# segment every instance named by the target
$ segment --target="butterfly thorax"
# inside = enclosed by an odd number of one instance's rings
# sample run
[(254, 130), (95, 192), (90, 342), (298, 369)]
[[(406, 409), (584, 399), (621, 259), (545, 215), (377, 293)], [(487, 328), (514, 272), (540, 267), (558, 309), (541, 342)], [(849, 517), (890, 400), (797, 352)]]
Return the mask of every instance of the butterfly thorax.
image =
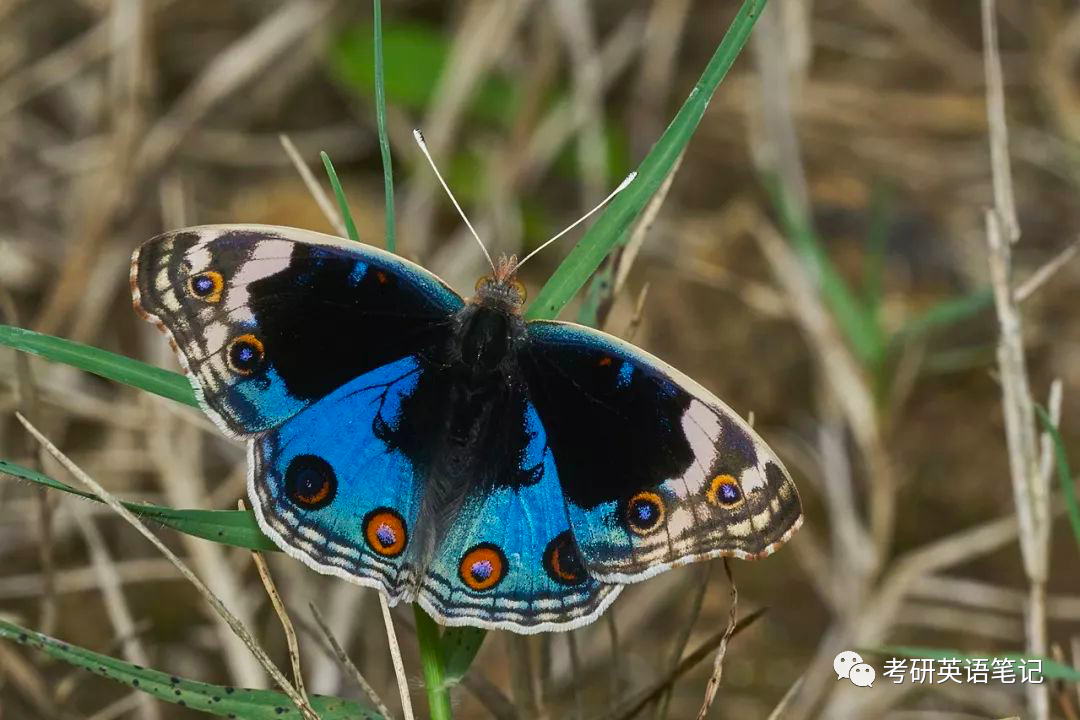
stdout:
[(456, 314), (445, 363), (429, 372), (443, 390), (441, 407), (432, 407), (426, 422), (432, 429), (424, 435), (435, 439), (431, 451), (431, 462), (425, 473), (425, 491), (408, 562), (418, 578), (463, 510), (466, 498), (481, 496), (497, 485), (513, 485), (520, 479), (492, 474), (492, 468), (516, 467), (526, 439), (521, 433), (508, 432), (508, 418), (520, 413), (524, 397), (516, 356), (525, 338), (525, 324), (520, 312), (522, 294), (515, 288), (512, 276), (479, 282), (476, 296)]

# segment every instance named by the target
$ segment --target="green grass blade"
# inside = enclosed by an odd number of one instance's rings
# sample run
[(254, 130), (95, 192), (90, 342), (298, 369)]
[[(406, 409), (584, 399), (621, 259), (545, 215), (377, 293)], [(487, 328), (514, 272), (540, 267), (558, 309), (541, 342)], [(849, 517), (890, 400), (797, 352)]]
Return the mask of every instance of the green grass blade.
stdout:
[[(208, 714), (251, 720), (279, 720), (283, 717), (295, 717), (295, 709), (288, 697), (278, 691), (241, 689), (185, 679), (155, 670), (143, 668), (109, 656), (63, 642), (0, 619), (0, 637), (38, 650), (53, 658), (123, 684), (162, 700)], [(311, 696), (312, 705), (322, 720), (377, 720), (380, 715), (352, 700), (322, 696)]]
[(420, 650), (425, 689), (429, 705), (430, 717), (434, 720), (452, 720), (450, 697), (445, 674), (445, 664), (438, 625), (419, 605), (413, 604), (416, 627), (416, 632)]
[(339, 206), (349, 239), (359, 242), (360, 238), (349, 208), (345, 194), (331, 160), (325, 151), (320, 151), (320, 156), (339, 205)]
[(1078, 548), (1080, 548), (1080, 505), (1070, 469), (1064, 443), (1059, 431), (1046, 411), (1043, 407), (1036, 405), (1035, 409), (1044, 427), (1045, 431), (1049, 433), (1054, 444), (1055, 461), (1069, 520)]
[(908, 322), (893, 337), (891, 341), (895, 347), (933, 332), (953, 326), (984, 311), (992, 306), (993, 298), (992, 292), (988, 287), (966, 295), (941, 301)]
[[(870, 649), (859, 649), (860, 653), (882, 656), (903, 657), (919, 659), (923, 658), (936, 660), (951, 659), (967, 660), (976, 659), (985, 659), (989, 662), (994, 659), (1009, 659), (1015, 662), (1022, 660), (1030, 661), (1035, 660), (1041, 661), (1041, 676), (1046, 679), (1054, 679), (1070, 682), (1080, 682), (1080, 670), (1068, 666), (1048, 658), (1020, 653), (974, 654), (951, 649), (908, 646), (884, 646)], [(1019, 674), (1019, 669), (1014, 667), (1014, 674)]]
[(68, 340), (12, 326), (0, 325), (0, 345), (5, 345), (21, 351), (31, 353), (52, 361), (67, 364), (108, 379), (123, 383), (188, 405), (198, 407), (191, 385), (183, 375), (152, 366), (121, 355)]
[(487, 632), (479, 628), (464, 626), (447, 628), (441, 638), (441, 647), (444, 663), (444, 683), (450, 687), (462, 679), (479, 651), (486, 636)]
[(884, 289), (885, 259), (891, 213), (891, 193), (885, 184), (877, 183), (874, 188), (870, 208), (870, 226), (867, 233), (864, 249), (863, 266), (862, 297), (869, 316), (879, 323), (881, 305)]
[(884, 333), (875, 316), (873, 306), (863, 304), (845, 281), (825, 250), (809, 219), (794, 203), (777, 178), (773, 177), (765, 180), (785, 233), (815, 279), (827, 306), (848, 343), (862, 365), (876, 375), (884, 360), (886, 347)]
[(527, 319), (553, 319), (586, 282), (658, 189), (694, 133), (714, 93), (744, 46), (756, 21), (765, 5), (767, 0), (744, 0), (740, 9), (691, 93), (659, 140), (642, 161), (635, 181), (614, 199), (545, 284), (526, 313)]
[[(190, 509), (175, 509), (157, 505), (122, 502), (125, 507), (141, 517), (189, 535), (219, 543), (247, 549), (266, 551), (278, 551), (277, 547), (260, 530), (253, 514), (249, 511)], [(36, 471), (0, 458), (0, 474), (4, 474), (34, 483), (40, 486), (58, 490), (95, 501), (100, 501), (95, 495), (78, 489)]]
[(373, 0), (373, 16), (375, 92), (375, 104), (378, 132), (384, 179), (386, 248), (391, 252), (396, 252), (396, 223), (395, 218), (392, 161), (386, 125), (386, 106), (383, 55), (382, 17), (380, 0)]

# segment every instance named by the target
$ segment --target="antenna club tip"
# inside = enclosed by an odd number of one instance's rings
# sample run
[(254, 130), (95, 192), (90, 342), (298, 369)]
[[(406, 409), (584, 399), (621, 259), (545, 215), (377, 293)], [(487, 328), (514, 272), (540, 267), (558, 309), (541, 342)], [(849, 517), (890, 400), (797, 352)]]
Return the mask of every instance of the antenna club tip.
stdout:
[(623, 190), (636, 179), (638, 173), (632, 170), (620, 184), (617, 189), (616, 192), (622, 191)]
[(424, 137), (420, 129), (414, 128), (412, 132), (415, 139), (419, 144), (424, 144)]

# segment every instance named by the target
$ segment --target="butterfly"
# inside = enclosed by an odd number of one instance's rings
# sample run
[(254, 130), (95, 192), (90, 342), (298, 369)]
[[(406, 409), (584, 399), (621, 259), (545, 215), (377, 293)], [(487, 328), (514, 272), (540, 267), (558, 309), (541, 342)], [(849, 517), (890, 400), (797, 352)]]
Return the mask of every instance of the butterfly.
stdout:
[(604, 332), (565, 322), (523, 320), (524, 293), (513, 258), (503, 258), (466, 300), (432, 273), (398, 256), (374, 247), (299, 229), (256, 225), (210, 225), (168, 232), (145, 243), (133, 255), (131, 281), (136, 309), (168, 334), (202, 407), (224, 433), (248, 444), (247, 490), (259, 526), (282, 550), (318, 571), (382, 590), (390, 602), (415, 601), (444, 625), (470, 625), (525, 633), (576, 628), (597, 619), (626, 585), (693, 561), (723, 556), (753, 559), (771, 554), (795, 533), (803, 518), (797, 489), (779, 459), (741, 418), (703, 387), (645, 351)]

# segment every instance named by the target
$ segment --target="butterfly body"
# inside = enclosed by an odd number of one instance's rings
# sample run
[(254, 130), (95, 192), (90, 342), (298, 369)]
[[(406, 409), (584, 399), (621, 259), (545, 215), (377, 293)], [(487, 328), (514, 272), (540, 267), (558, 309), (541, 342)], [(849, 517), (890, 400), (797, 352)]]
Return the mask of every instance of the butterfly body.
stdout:
[(743, 421), (699, 385), (636, 347), (594, 330), (566, 323), (523, 321), (524, 290), (514, 277), (514, 261), (504, 260), (467, 301), (425, 270), (378, 249), (294, 229), (259, 226), (209, 226), (168, 233), (145, 244), (134, 256), (132, 282), (137, 307), (170, 334), (205, 409), (225, 431), (248, 441), (250, 497), (261, 527), (281, 548), (313, 568), (383, 590), (392, 602), (417, 601), (442, 622), (531, 632), (575, 627), (596, 619), (624, 586), (685, 562), (723, 555), (752, 558), (768, 555), (791, 536), (802, 520), (797, 492), (778, 459)]

